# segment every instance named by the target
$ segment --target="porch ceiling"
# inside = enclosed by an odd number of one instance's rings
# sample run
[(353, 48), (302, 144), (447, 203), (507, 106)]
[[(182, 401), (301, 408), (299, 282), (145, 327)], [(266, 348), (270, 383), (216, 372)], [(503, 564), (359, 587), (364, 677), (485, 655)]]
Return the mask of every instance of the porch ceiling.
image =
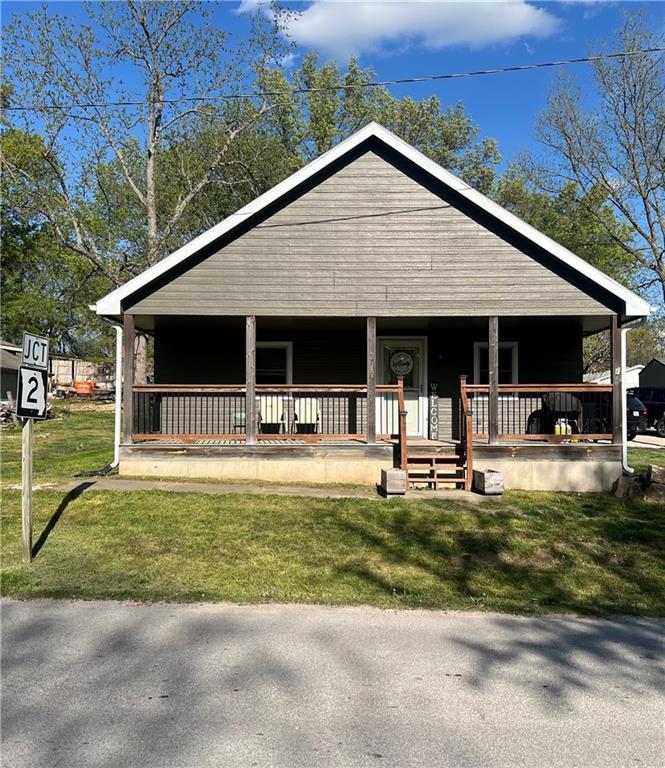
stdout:
[[(464, 329), (486, 331), (488, 319), (484, 317), (422, 317), (377, 317), (377, 334), (382, 335), (398, 333), (404, 334), (441, 330), (453, 332)], [(191, 331), (217, 329), (244, 334), (245, 316), (137, 315), (135, 319), (137, 329), (152, 334), (156, 328), (177, 328)], [(293, 332), (305, 329), (326, 331), (335, 330), (355, 330), (365, 334), (365, 317), (279, 317), (271, 316), (257, 318), (258, 331)], [(600, 316), (544, 316), (514, 317), (516, 316), (500, 317), (500, 331), (510, 331), (526, 324), (531, 327), (540, 325), (544, 328), (552, 328), (562, 323), (567, 326), (576, 325), (581, 328), (584, 335), (590, 335), (609, 329), (611, 318)]]

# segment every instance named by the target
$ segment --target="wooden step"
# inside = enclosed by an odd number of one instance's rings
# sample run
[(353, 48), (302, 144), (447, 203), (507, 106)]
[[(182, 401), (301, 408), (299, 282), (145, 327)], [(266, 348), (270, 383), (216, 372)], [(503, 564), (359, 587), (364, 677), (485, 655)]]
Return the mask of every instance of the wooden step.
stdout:
[(435, 490), (443, 486), (464, 488), (466, 483), (466, 469), (464, 456), (450, 453), (415, 452), (409, 449), (407, 459), (407, 480), (409, 487), (422, 486)]
[(408, 461), (423, 461), (441, 463), (455, 463), (460, 461), (460, 457), (454, 454), (412, 454), (410, 451), (407, 455)]

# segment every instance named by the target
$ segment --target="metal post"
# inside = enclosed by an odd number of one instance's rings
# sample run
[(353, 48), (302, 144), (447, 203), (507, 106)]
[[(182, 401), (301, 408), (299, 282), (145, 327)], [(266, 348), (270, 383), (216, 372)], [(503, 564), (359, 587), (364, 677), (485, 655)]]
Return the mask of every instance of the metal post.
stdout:
[(376, 443), (376, 317), (366, 317), (367, 345), (367, 443)]
[(488, 416), (488, 426), (489, 444), (494, 445), (498, 443), (498, 391), (499, 369), (499, 324), (497, 315), (489, 317), (488, 364), (489, 401)]
[(246, 316), (246, 390), (245, 423), (246, 444), (252, 444), (256, 443), (257, 422), (256, 401), (256, 316)]

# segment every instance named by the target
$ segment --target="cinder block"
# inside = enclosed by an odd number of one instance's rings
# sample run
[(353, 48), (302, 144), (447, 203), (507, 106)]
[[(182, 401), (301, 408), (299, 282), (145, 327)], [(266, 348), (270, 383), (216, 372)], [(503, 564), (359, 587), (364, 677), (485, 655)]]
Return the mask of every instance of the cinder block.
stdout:
[(386, 495), (402, 495), (406, 493), (407, 487), (407, 479), (406, 472), (397, 468), (381, 469), (381, 488)]
[(494, 469), (484, 469), (480, 470), (476, 469), (473, 472), (473, 488), (478, 492), (485, 495), (500, 495), (504, 493), (504, 477), (502, 472)]
[(614, 485), (614, 495), (618, 497), (623, 498), (628, 497), (634, 482), (633, 478), (623, 475), (618, 478)]

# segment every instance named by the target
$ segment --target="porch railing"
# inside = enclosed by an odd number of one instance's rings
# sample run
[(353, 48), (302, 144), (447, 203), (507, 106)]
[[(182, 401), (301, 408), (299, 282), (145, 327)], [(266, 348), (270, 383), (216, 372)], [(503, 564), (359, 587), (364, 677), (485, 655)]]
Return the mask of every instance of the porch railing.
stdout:
[[(133, 438), (138, 441), (168, 439), (179, 439), (186, 442), (204, 439), (244, 439), (246, 431), (246, 391), (244, 385), (135, 385), (133, 389)], [(309, 441), (328, 439), (361, 439), (367, 436), (367, 385), (279, 385), (257, 384), (256, 388), (257, 440), (299, 439)], [(399, 385), (376, 385), (376, 429), (378, 438), (398, 437), (400, 425)]]
[[(498, 385), (497, 436), (500, 441), (521, 441), (528, 440), (554, 442), (577, 440), (611, 440), (613, 431), (612, 416), (612, 385), (584, 384), (521, 384), (521, 385)], [(487, 441), (489, 437), (489, 385), (468, 384), (461, 382), (461, 398), (464, 403), (465, 397), (469, 405), (473, 438), (478, 441)]]

